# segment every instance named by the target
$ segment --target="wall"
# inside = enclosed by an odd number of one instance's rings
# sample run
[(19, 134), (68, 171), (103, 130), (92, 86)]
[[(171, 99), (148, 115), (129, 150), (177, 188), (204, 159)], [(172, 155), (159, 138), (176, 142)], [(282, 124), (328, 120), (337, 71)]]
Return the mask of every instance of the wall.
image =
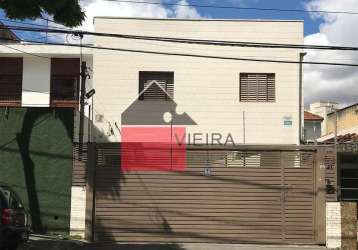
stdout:
[(33, 231), (43, 233), (56, 232), (61, 234), (69, 232), (71, 191), (72, 157), (73, 110), (64, 108), (54, 110), (47, 108), (11, 108), (7, 112), (5, 108), (0, 108), (0, 157), (1, 161), (0, 174), (0, 182), (10, 186), (18, 193), (24, 203), (25, 207), (31, 214)]
[[(338, 116), (337, 117), (337, 131), (338, 133), (343, 130), (358, 126), (358, 105), (354, 105), (350, 107), (337, 112)], [(335, 124), (336, 120), (335, 117), (335, 113), (333, 113), (328, 115), (326, 125), (327, 134), (332, 133), (334, 133), (335, 129)]]
[(357, 206), (356, 202), (327, 202), (326, 207), (326, 247), (330, 249), (357, 249)]
[(51, 68), (51, 60), (47, 58), (33, 57), (23, 57), (23, 70), (22, 93), (22, 107), (50, 107), (50, 90)]
[[(199, 125), (186, 127), (188, 132), (209, 133), (219, 132), (225, 135), (231, 133), (236, 143), (261, 144), (299, 144), (299, 65), (210, 59), (100, 50), (94, 50), (94, 78), (96, 93), (94, 100), (95, 105), (94, 124), (104, 137), (97, 136), (96, 140), (120, 141), (121, 113), (137, 98), (139, 85), (138, 76), (138, 71), (174, 71), (174, 99), (178, 106), (177, 113), (185, 112)], [(95, 32), (103, 32), (133, 34), (141, 35), (241, 41), (303, 44), (303, 22), (267, 21), (222, 21), (156, 20), (95, 18)], [(96, 46), (101, 46), (178, 53), (199, 54), (217, 56), (270, 59), (277, 58), (299, 61), (299, 50), (287, 49), (269, 49), (225, 47), (169, 43), (96, 37), (95, 42)], [(270, 73), (276, 73), (276, 103), (239, 103), (239, 72)], [(283, 123), (285, 117), (290, 117), (293, 122), (292, 128), (284, 128)], [(245, 111), (245, 122), (242, 116)]]

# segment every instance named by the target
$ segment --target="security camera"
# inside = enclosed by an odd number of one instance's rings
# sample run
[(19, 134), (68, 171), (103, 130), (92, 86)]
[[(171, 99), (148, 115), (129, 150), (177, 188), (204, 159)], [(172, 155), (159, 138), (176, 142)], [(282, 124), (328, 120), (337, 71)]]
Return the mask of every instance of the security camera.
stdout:
[(91, 89), (90, 91), (85, 94), (85, 97), (88, 99), (92, 97), (95, 93), (95, 89)]

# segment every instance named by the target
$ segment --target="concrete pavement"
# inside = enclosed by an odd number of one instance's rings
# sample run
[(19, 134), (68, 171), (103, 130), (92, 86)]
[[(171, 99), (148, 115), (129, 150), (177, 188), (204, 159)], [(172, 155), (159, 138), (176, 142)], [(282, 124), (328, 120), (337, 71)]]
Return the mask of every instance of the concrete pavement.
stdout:
[(89, 244), (84, 242), (71, 240), (66, 240), (36, 237), (32, 237), (29, 242), (20, 248), (19, 250), (300, 250), (298, 249), (307, 250), (324, 250), (327, 248), (320, 246), (303, 246), (301, 245), (297, 246), (292, 245), (288, 246), (282, 245), (258, 245), (236, 244), (211, 244), (195, 243), (175, 244), (177, 243), (169, 244), (113, 244), (107, 245), (99, 244)]

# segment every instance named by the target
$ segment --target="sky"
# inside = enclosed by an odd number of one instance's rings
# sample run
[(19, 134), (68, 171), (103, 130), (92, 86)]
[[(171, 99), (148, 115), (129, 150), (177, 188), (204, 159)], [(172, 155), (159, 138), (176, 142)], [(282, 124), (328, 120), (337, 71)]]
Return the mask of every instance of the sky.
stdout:
[[(202, 8), (197, 8), (182, 6), (153, 5), (103, 0), (80, 0), (81, 5), (86, 12), (87, 18), (80, 29), (93, 30), (92, 16), (118, 16), (172, 18), (209, 18), (232, 19), (275, 19), (304, 20), (304, 26), (305, 44), (324, 45), (331, 45), (358, 46), (358, 33), (355, 26), (358, 22), (358, 15), (336, 14), (326, 14), (290, 12), (259, 11), (249, 10)], [(305, 105), (320, 100), (338, 102), (343, 106), (358, 102), (358, 69), (351, 67), (308, 65), (304, 67), (304, 77), (303, 81)], [(202, 5), (218, 5), (247, 7), (314, 10), (345, 11), (358, 12), (358, 0), (339, 0), (339, 5), (337, 4), (338, 0), (146, 0), (149, 1), (163, 3), (163, 2)], [(358, 63), (358, 52), (316, 51), (308, 51), (305, 60), (310, 61), (321, 61), (347, 63)], [(19, 33), (20, 37), (43, 40), (46, 34), (39, 34)], [(40, 24), (47, 24), (42, 20), (26, 21)], [(47, 38), (52, 40), (61, 39), (57, 36)], [(0, 21), (4, 17), (4, 13), (0, 11)], [(3, 22), (14, 25), (17, 23)]]

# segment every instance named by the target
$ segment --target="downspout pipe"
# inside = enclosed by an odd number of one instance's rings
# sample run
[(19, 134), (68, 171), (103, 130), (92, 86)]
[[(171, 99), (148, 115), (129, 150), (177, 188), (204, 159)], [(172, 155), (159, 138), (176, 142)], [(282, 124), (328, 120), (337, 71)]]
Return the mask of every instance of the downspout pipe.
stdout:
[(299, 66), (299, 115), (298, 119), (299, 123), (299, 144), (302, 144), (304, 140), (303, 141), (302, 131), (303, 129), (302, 124), (303, 112), (302, 108), (302, 104), (303, 80), (303, 69), (302, 64), (304, 57), (307, 53), (303, 52), (299, 54), (300, 59), (298, 60), (300, 61)]

